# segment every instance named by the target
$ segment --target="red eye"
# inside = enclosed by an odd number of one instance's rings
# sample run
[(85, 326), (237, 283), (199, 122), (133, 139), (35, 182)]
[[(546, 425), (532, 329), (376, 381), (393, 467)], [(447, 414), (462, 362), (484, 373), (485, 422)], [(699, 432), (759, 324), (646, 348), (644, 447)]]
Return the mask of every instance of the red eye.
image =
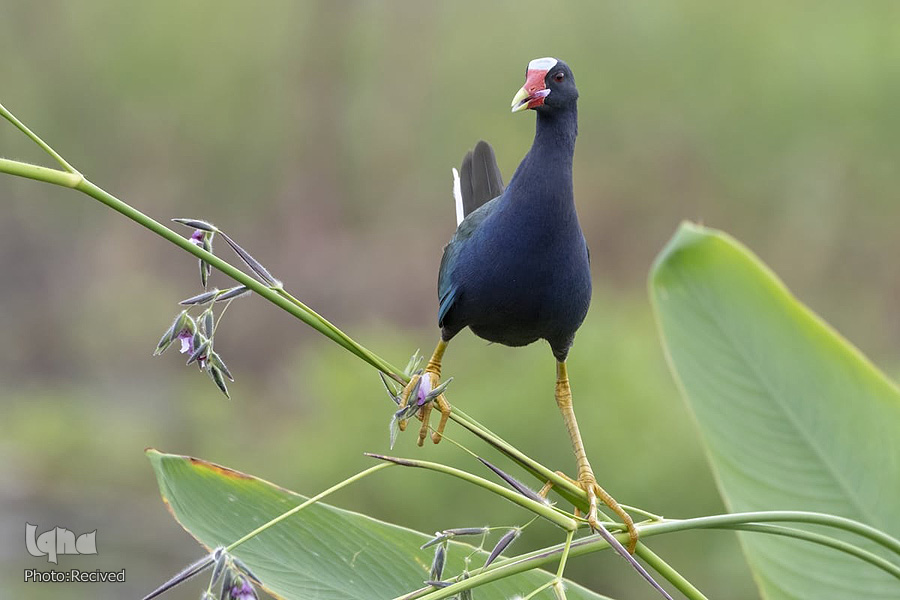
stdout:
[(561, 82), (565, 79), (565, 75), (563, 72), (559, 72), (554, 75), (554, 80), (557, 82)]

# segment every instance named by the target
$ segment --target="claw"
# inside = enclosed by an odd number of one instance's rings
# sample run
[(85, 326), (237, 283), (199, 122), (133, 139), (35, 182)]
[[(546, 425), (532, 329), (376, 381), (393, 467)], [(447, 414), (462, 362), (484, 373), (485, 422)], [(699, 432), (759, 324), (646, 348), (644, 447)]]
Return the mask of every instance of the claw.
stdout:
[(634, 554), (638, 540), (638, 534), (631, 516), (602, 488), (598, 484), (592, 476), (584, 479), (577, 484), (584, 489), (588, 497), (589, 509), (586, 519), (592, 530), (599, 532), (602, 527), (598, 518), (598, 498), (622, 519), (629, 536), (629, 541), (627, 548), (629, 554)]

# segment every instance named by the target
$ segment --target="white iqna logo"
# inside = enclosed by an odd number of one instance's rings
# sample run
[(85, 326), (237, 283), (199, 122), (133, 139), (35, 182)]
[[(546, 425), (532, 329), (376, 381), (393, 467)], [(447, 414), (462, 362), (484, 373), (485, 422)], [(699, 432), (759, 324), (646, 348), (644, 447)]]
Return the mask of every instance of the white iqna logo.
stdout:
[(96, 545), (96, 530), (76, 536), (72, 531), (59, 527), (54, 528), (36, 536), (37, 526), (26, 523), (26, 531), (25, 540), (28, 553), (35, 557), (46, 556), (49, 563), (58, 564), (57, 555), (97, 554)]

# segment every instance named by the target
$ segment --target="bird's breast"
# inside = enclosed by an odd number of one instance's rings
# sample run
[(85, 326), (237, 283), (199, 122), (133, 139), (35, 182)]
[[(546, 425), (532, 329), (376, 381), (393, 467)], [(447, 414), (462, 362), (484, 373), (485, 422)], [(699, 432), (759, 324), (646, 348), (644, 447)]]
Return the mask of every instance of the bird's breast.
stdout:
[(584, 319), (590, 302), (591, 288), (590, 270), (583, 236), (576, 219), (572, 226), (535, 228), (530, 226), (514, 227), (488, 227), (472, 238), (461, 252), (453, 277), (460, 290), (459, 316), (479, 337), (509, 345), (524, 345), (536, 340), (572, 336)]

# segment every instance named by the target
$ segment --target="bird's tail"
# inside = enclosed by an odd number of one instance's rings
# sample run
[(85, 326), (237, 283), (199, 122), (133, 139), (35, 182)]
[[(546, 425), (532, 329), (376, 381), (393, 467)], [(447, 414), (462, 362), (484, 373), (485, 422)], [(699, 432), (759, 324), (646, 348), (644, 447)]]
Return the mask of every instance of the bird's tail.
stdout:
[(454, 168), (454, 196), (456, 204), (457, 225), (469, 214), (485, 203), (502, 194), (504, 188), (502, 178), (493, 149), (488, 143), (482, 140), (477, 143), (474, 149), (468, 152), (464, 158), (459, 173)]

